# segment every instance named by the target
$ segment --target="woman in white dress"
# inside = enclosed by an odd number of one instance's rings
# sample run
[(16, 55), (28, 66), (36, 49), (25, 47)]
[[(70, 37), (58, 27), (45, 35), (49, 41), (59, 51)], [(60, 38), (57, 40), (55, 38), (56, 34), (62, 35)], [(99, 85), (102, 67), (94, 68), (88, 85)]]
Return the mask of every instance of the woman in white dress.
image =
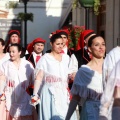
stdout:
[[(4, 111), (5, 111), (5, 98), (3, 90), (4, 89), (5, 81), (4, 82), (2, 74), (4, 73), (0, 72), (0, 116), (1, 120), (4, 120), (6, 115)], [(0, 66), (11, 57), (9, 55), (7, 52), (5, 55), (4, 50), (5, 46), (5, 42), (1, 37), (0, 40)]]
[[(33, 95), (31, 99), (31, 104), (36, 104), (39, 100), (40, 105), (39, 112), (39, 116), (38, 120), (64, 120), (67, 112), (68, 107), (70, 100), (70, 95), (67, 89), (68, 87), (68, 74), (69, 56), (65, 54), (61, 54), (61, 53), (63, 46), (63, 42), (61, 37), (59, 34), (55, 34), (50, 38), (51, 42), (52, 49), (51, 53), (46, 53), (38, 62), (36, 68), (36, 72), (35, 70), (36, 75), (34, 85), (34, 90)], [(76, 115), (72, 116), (72, 120), (76, 120)], [(37, 98), (39, 97), (40, 99)]]
[[(106, 87), (105, 85), (105, 89), (102, 96), (100, 107), (100, 116), (99, 120), (119, 120), (120, 118), (120, 60), (119, 60), (113, 69), (111, 73), (108, 77)], [(111, 118), (109, 118), (109, 112), (111, 109)]]
[[(103, 64), (103, 77), (104, 89), (106, 89), (107, 82), (109, 81), (109, 77), (111, 74), (111, 72), (116, 65), (117, 63), (120, 59), (120, 54), (119, 56), (120, 52), (120, 46), (117, 46), (111, 50), (106, 56)], [(111, 101), (111, 104), (108, 111), (109, 113), (106, 114), (109, 120), (113, 119), (112, 118), (112, 111), (113, 101)], [(104, 104), (101, 104), (101, 105), (100, 109), (101, 107), (100, 111), (100, 113), (103, 107), (102, 105)], [(101, 98), (104, 98), (104, 94), (103, 97)], [(103, 100), (102, 101), (103, 103)]]
[[(34, 120), (33, 115), (33, 111), (34, 107), (29, 104), (30, 99), (30, 95), (27, 93), (26, 89), (27, 89), (29, 85), (33, 83), (34, 71), (34, 69), (31, 63), (28, 63), (30, 62), (21, 58), (20, 57), (22, 48), (19, 44), (15, 43), (16, 44), (11, 44), (11, 46), (9, 48), (10, 60), (7, 61), (2, 64), (1, 70), (4, 74), (6, 79), (5, 78), (6, 83), (5, 90), (4, 88), (4, 93), (6, 97), (6, 105), (5, 103), (7, 113), (6, 114), (6, 119), (4, 120)], [(34, 119), (36, 120), (38, 118)]]
[(82, 65), (80, 69), (78, 71), (75, 77), (75, 79), (72, 87), (71, 92), (73, 96), (71, 101), (70, 104), (66, 118), (66, 120), (69, 120), (72, 114), (80, 100), (84, 99), (85, 101), (83, 104), (83, 108), (80, 115), (80, 120), (98, 120), (99, 118), (99, 112), (100, 98), (103, 91), (102, 76), (102, 69), (103, 59), (105, 52), (105, 42), (103, 38), (99, 36), (95, 35), (91, 37), (88, 42), (88, 49), (91, 54), (92, 54), (92, 58), (90, 62), (88, 64), (84, 65)]

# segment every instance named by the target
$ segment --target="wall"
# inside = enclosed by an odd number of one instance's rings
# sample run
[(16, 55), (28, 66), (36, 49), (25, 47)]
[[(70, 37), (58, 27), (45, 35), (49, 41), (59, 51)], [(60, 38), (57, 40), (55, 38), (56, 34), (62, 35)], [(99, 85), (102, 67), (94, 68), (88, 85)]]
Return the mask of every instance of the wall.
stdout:
[[(118, 0), (112, 1), (114, 0), (108, 0), (110, 1), (105, 1), (107, 2), (106, 7), (106, 39), (107, 43), (106, 41), (107, 52), (108, 52), (114, 47), (118, 45), (119, 45), (120, 45), (120, 1)], [(119, 44), (118, 43), (117, 41), (119, 40)]]
[[(82, 8), (80, 4), (79, 7), (75, 9), (73, 9), (73, 22), (72, 20), (73, 24), (74, 25), (85, 26), (85, 9), (83, 6)], [(89, 29), (93, 29), (96, 33), (97, 28), (96, 27), (97, 25), (96, 20), (97, 16), (95, 16), (92, 9), (90, 7), (89, 12)]]

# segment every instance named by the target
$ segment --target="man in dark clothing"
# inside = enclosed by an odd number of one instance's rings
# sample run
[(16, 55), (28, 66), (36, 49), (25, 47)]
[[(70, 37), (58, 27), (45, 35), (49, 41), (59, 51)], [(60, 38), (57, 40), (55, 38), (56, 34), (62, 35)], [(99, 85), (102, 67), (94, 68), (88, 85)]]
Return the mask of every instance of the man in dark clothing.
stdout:
[(43, 52), (45, 44), (46, 41), (41, 38), (37, 38), (34, 40), (29, 44), (28, 43), (27, 49), (29, 53), (30, 54), (26, 54), (25, 57), (28, 61), (32, 63), (33, 67), (35, 68), (36, 65), (38, 61), (41, 57), (43, 54)]
[[(33, 65), (34, 69), (37, 63), (40, 59), (42, 57), (45, 44), (46, 41), (41, 38), (37, 38), (34, 40), (29, 44), (28, 43), (27, 49), (29, 53), (30, 54), (26, 54), (25, 56), (26, 60), (27, 60)], [(34, 85), (33, 87), (32, 85), (28, 87), (27, 91), (28, 91), (30, 95), (33, 95), (33, 91)], [(38, 106), (40, 105), (36, 105), (36, 110), (38, 114), (38, 109), (39, 107)]]

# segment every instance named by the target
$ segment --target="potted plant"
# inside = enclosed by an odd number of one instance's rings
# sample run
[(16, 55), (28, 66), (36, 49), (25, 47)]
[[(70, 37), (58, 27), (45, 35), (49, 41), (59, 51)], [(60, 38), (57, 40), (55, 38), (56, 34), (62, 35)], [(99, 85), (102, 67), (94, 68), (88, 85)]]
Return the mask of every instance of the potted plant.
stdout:
[(79, 6), (79, 2), (81, 5), (81, 6), (86, 7), (93, 7), (94, 8), (94, 12), (96, 16), (97, 15), (99, 14), (100, 0), (73, 0), (73, 8), (75, 8)]
[(28, 21), (28, 20), (33, 22), (33, 13), (18, 13), (17, 18), (21, 20), (22, 21)]

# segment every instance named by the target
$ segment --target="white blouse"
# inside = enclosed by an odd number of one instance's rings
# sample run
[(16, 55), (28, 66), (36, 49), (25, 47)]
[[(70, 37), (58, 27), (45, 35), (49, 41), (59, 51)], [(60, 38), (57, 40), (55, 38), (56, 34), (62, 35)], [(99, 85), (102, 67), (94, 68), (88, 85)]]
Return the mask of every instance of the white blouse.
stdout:
[(106, 83), (105, 89), (102, 96), (101, 100), (100, 111), (100, 115), (108, 117), (108, 113), (110, 108), (113, 101), (113, 95), (115, 87), (117, 84), (120, 84), (120, 59), (118, 62), (111, 72), (111, 73), (108, 78), (107, 85)]
[(113, 48), (106, 56), (103, 64), (103, 78), (104, 86), (105, 86), (109, 76), (112, 70), (116, 64), (120, 59), (120, 47), (116, 46), (118, 47)]
[(21, 116), (32, 115), (32, 108), (29, 104), (30, 96), (26, 91), (26, 89), (29, 85), (33, 83), (34, 71), (34, 69), (31, 63), (29, 63), (29, 61), (23, 59), (22, 58), (20, 63), (19, 68), (15, 68), (17, 67), (13, 64), (13, 62), (9, 60), (3, 63), (1, 69), (5, 75), (6, 77), (6, 85), (5, 89), (6, 103), (6, 107), (9, 112), (10, 112), (11, 116), (16, 117)]
[(74, 73), (72, 72), (77, 72), (78, 70), (78, 62), (74, 54), (72, 54), (70, 59), (69, 70), (69, 74)]
[(38, 62), (36, 66), (36, 69), (34, 70), (40, 70), (40, 69), (49, 74), (54, 75), (65, 79), (68, 77), (69, 67), (68, 69), (70, 59), (68, 55), (64, 54), (62, 56), (62, 60), (60, 61), (57, 60), (52, 56), (48, 53), (47, 53), (45, 54), (44, 54)]
[(1, 65), (6, 61), (10, 59), (9, 53), (6, 53), (4, 57), (0, 59), (0, 65)]

